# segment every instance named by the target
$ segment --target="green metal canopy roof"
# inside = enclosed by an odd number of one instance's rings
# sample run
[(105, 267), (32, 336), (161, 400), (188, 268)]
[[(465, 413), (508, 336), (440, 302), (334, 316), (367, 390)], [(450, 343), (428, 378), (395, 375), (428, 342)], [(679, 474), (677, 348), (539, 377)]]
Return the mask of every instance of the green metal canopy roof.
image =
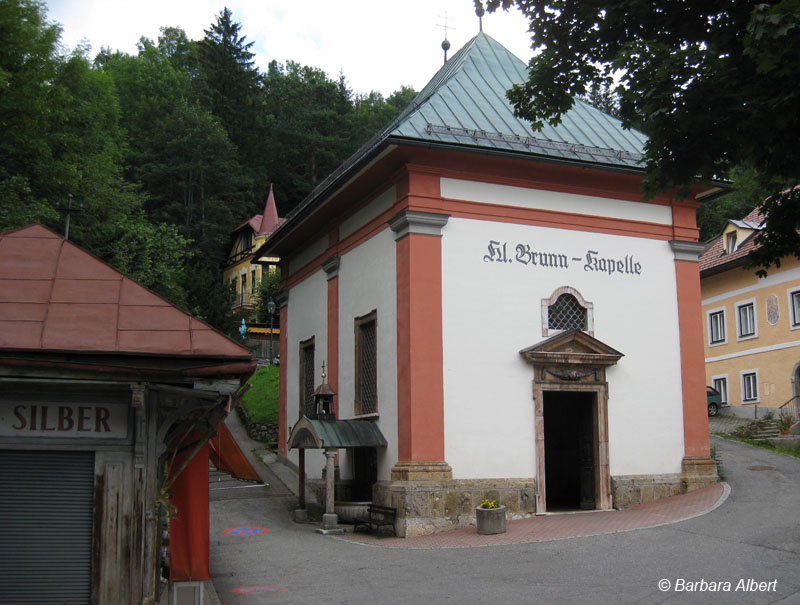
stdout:
[(296, 448), (301, 449), (375, 447), (387, 447), (387, 441), (376, 424), (370, 421), (353, 419), (345, 420), (327, 420), (313, 419), (303, 416), (293, 427), (288, 442), (289, 449)]

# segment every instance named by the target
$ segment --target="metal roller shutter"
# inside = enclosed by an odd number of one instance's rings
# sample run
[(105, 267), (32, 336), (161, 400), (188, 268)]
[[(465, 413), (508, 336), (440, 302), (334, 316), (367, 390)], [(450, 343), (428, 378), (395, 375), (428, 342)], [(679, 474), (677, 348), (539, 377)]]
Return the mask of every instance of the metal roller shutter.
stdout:
[(92, 513), (94, 477), (94, 452), (0, 450), (0, 603), (9, 605), (37, 604), (56, 605), (89, 604), (91, 596)]

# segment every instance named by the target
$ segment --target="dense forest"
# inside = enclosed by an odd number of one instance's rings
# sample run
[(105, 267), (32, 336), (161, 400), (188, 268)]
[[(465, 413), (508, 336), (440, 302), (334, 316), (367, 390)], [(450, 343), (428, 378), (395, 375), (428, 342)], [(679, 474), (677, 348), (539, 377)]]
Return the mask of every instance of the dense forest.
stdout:
[(272, 182), (280, 215), (286, 216), (323, 178), (409, 103), (416, 92), (404, 86), (387, 98), (376, 92), (354, 94), (342, 73), (336, 80), (312, 66), (272, 62), (264, 74), (255, 65), (247, 37), (226, 8), (217, 15), (201, 40), (189, 40), (181, 28), (163, 27), (157, 41), (141, 38), (136, 56), (104, 48), (92, 58), (88, 48), (64, 49), (60, 42), (61, 26), (48, 21), (44, 5), (34, 0), (1, 0), (0, 5), (0, 221), (0, 232), (38, 221), (63, 234), (66, 206), (71, 205), (69, 238), (164, 297), (228, 332), (229, 292), (220, 279), (231, 230), (262, 209)]
[[(0, 5), (0, 199), (0, 232), (39, 221), (62, 234), (66, 217), (64, 208), (71, 205), (69, 238), (174, 303), (229, 333), (236, 329), (229, 313), (230, 292), (220, 279), (231, 230), (261, 210), (273, 182), (280, 215), (286, 216), (320, 181), (411, 101), (416, 91), (404, 86), (387, 98), (376, 92), (354, 93), (343, 74), (334, 80), (319, 69), (294, 62), (271, 63), (265, 73), (256, 68), (247, 37), (226, 8), (216, 15), (201, 40), (189, 40), (181, 28), (163, 27), (157, 41), (141, 38), (136, 56), (104, 48), (92, 58), (88, 48), (65, 49), (60, 43), (61, 26), (48, 21), (44, 5), (36, 0), (1, 0)], [(738, 169), (733, 176), (738, 191), (701, 209), (698, 219), (703, 239), (716, 235), (727, 218), (741, 218), (764, 197), (752, 170)], [(619, 102), (608, 90), (593, 90), (586, 100), (613, 115)]]

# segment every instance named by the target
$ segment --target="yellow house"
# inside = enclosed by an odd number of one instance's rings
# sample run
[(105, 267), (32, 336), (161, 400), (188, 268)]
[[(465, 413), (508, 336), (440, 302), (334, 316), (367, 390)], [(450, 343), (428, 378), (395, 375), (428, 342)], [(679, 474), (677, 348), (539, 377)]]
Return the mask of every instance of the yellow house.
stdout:
[(800, 394), (800, 262), (793, 257), (781, 259), (780, 268), (770, 268), (767, 278), (758, 278), (755, 269), (744, 267), (748, 253), (756, 247), (755, 239), (763, 224), (763, 216), (755, 209), (742, 220), (730, 220), (719, 236), (709, 242), (700, 260), (702, 307), (707, 384), (717, 389), (722, 396), (722, 402), (738, 415), (756, 416), (757, 407), (778, 408)]
[(235, 294), (232, 301), (232, 312), (242, 317), (249, 323), (256, 320), (255, 304), (258, 285), (262, 279), (262, 263), (276, 263), (269, 265), (269, 270), (274, 271), (279, 258), (256, 257), (255, 253), (285, 220), (278, 216), (272, 184), (263, 213), (255, 215), (237, 227), (231, 234), (231, 246), (223, 273), (223, 283), (231, 284)]

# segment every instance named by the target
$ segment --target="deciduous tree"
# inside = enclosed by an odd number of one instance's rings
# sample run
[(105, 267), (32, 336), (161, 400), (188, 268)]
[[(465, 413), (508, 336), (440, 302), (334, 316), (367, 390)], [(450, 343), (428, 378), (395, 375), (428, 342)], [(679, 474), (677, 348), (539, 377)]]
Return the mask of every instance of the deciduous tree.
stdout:
[(795, 0), (768, 1), (652, 2), (648, 0), (613, 2), (590, 0), (488, 0), (488, 10), (519, 8), (529, 20), (534, 55), (529, 64), (529, 79), (507, 93), (517, 112), (540, 126), (543, 121), (558, 122), (577, 96), (584, 95), (595, 85), (609, 83), (616, 75), (622, 123), (639, 127), (648, 137), (645, 153), (646, 192), (677, 190), (680, 195), (687, 194), (690, 183), (727, 177), (735, 166), (747, 166), (756, 171), (761, 186), (774, 193), (761, 207), (767, 215), (767, 227), (759, 235), (762, 245), (754, 259), (766, 267), (786, 255), (800, 256), (800, 192), (796, 188), (800, 174), (800, 152), (795, 141), (800, 122), (800, 61), (800, 4)]

